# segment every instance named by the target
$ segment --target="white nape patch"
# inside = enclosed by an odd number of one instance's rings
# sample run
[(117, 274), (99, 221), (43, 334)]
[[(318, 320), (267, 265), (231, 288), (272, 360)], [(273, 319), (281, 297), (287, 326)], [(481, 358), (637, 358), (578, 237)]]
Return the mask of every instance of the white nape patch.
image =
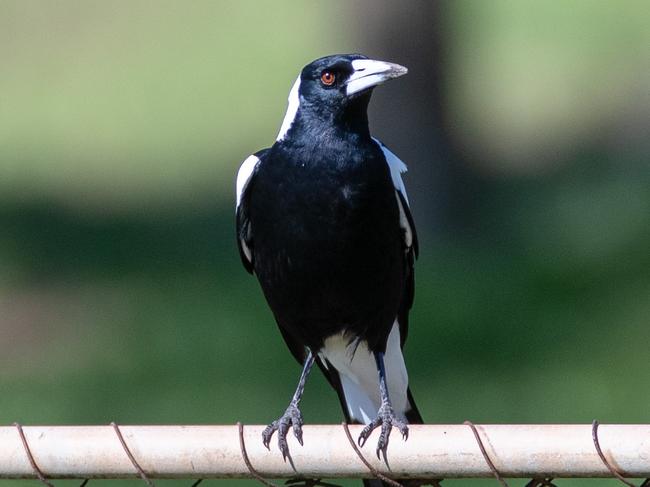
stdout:
[(245, 159), (241, 165), (237, 175), (236, 186), (236, 211), (239, 207), (242, 196), (255, 169), (260, 160), (256, 155), (251, 155)]
[[(352, 418), (367, 424), (375, 418), (381, 404), (379, 389), (378, 372), (374, 356), (368, 349), (366, 341), (359, 343), (355, 350), (355, 343), (349, 343), (349, 337), (342, 334), (337, 334), (326, 339), (319, 355), (330, 362), (339, 373), (349, 414)], [(408, 406), (407, 390), (408, 386), (408, 376), (401, 349), (399, 325), (396, 319), (388, 338), (384, 360), (389, 396), (394, 410), (399, 416), (404, 417)]]
[(288, 98), (288, 107), (279, 132), (276, 141), (283, 140), (292, 124), (296, 116), (300, 103), (299, 99), (300, 77), (299, 75), (291, 89)]

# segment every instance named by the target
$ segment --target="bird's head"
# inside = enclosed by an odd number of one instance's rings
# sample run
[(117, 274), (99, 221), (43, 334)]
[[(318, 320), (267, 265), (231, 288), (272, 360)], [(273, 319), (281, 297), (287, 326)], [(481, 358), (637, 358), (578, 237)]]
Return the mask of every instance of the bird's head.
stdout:
[(354, 122), (356, 118), (361, 117), (367, 126), (366, 109), (373, 89), (388, 80), (407, 74), (407, 68), (393, 63), (369, 59), (361, 54), (343, 54), (322, 57), (305, 66), (292, 88), (289, 97), (289, 106), (277, 140), (283, 139), (299, 113), (303, 117), (315, 122)]

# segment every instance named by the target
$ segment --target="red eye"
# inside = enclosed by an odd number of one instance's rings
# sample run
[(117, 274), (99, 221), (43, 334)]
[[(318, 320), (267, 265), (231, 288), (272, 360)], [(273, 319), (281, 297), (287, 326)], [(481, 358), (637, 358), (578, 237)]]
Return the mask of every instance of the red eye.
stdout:
[(335, 74), (330, 71), (324, 71), (321, 75), (321, 81), (324, 85), (329, 86), (333, 85), (336, 79), (336, 78)]

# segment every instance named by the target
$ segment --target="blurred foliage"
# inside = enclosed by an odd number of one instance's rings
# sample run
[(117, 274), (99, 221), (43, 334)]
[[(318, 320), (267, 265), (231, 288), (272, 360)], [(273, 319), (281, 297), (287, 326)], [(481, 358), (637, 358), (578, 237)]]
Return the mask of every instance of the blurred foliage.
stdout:
[(297, 8), (290, 2), (218, 1), (176, 2), (72, 0), (62, 3), (10, 1), (0, 3), (0, 56), (3, 66), (0, 88), (2, 94), (0, 190), (19, 196), (25, 192), (41, 194), (77, 206), (79, 198), (92, 207), (136, 207), (144, 203), (158, 206), (214, 199), (214, 192), (230, 192), (232, 175), (241, 159), (252, 150), (270, 144), (284, 112), (288, 92), (298, 68), (316, 55), (342, 48), (343, 41), (335, 38), (324, 50), (322, 40), (328, 37), (334, 11), (315, 1)]
[[(163, 423), (266, 423), (284, 410), (300, 371), (287, 352), (256, 283), (240, 266), (233, 235), (233, 181), (239, 160), (274, 140), (296, 70), (313, 58), (332, 52), (353, 51), (364, 31), (350, 27), (362, 9), (346, 10), (345, 4), (229, 1), (178, 2), (72, 1), (50, 3), (31, 0), (0, 2), (0, 346), (0, 421), (32, 424)], [(478, 185), (467, 190), (468, 201), (451, 202), (469, 224), (442, 232), (420, 223), (422, 254), (417, 267), (417, 295), (406, 353), (414, 394), (427, 421), (439, 423), (472, 421), (498, 423), (647, 422), (650, 371), (646, 357), (650, 334), (650, 167), (648, 163), (647, 114), (648, 10), (644, 2), (500, 2), (446, 3), (448, 47), (447, 102), (451, 135), (466, 152), (463, 162)], [(309, 381), (302, 408), (308, 423), (341, 421), (337, 398), (317, 372)], [(561, 480), (559, 486), (611, 485), (611, 481)], [(93, 481), (90, 485), (140, 485), (139, 481)], [(25, 485), (29, 482), (2, 481), (0, 485)], [(211, 481), (245, 486), (253, 482)], [(469, 481), (444, 481), (450, 485), (465, 485)], [(160, 485), (190, 485), (171, 480)]]
[(596, 133), (609, 145), (629, 145), (617, 149), (624, 151), (643, 145), (648, 149), (650, 106), (650, 28), (650, 10), (643, 0), (613, 2), (605, 0), (578, 0), (570, 2), (545, 2), (502, 0), (494, 2), (461, 1), (449, 3), (451, 13), (446, 30), (451, 40), (447, 88), (451, 106), (449, 123), (454, 127), (453, 133), (472, 156), (472, 163), (492, 172), (537, 172), (569, 162), (573, 157), (576, 146), (591, 144)]

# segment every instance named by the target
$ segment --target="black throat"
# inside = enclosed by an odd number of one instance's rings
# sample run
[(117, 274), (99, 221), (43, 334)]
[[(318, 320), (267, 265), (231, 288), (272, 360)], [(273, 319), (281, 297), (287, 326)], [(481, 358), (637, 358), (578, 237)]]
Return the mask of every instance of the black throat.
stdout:
[(371, 95), (370, 90), (348, 100), (344, 106), (329, 106), (316, 103), (312, 104), (302, 102), (286, 138), (300, 134), (300, 137), (310, 137), (325, 138), (332, 137), (345, 138), (349, 136), (358, 139), (365, 139), (370, 140), (370, 136), (367, 110)]

